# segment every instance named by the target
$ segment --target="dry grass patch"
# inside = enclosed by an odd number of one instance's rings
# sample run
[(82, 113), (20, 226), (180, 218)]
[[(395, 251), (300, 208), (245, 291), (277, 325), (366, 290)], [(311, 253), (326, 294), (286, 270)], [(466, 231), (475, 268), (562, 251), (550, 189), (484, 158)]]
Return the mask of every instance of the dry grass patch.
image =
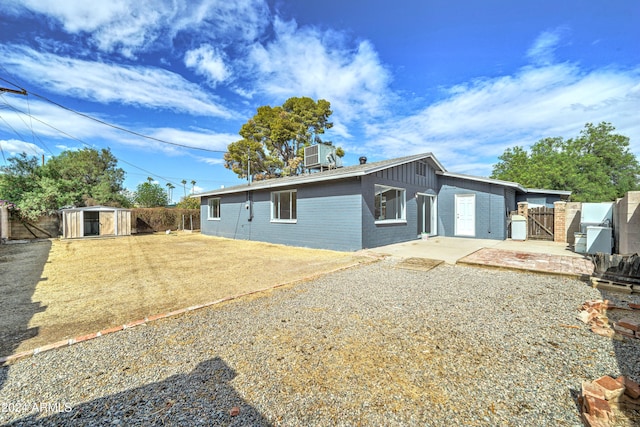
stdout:
[(9, 347), (14, 352), (32, 349), (43, 344), (123, 324), (133, 320), (198, 304), (214, 301), (224, 297), (250, 292), (314, 276), (365, 261), (365, 257), (350, 253), (289, 247), (264, 243), (232, 240), (186, 233), (160, 234), (104, 239), (53, 240), (40, 282), (35, 287), (31, 300), (45, 309), (32, 315), (27, 327), (38, 334)]

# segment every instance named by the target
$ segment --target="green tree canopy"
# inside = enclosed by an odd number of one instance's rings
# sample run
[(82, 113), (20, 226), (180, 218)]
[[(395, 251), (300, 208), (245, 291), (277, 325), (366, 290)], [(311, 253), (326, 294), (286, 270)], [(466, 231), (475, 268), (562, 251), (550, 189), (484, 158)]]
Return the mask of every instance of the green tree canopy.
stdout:
[[(232, 170), (241, 178), (247, 178), (248, 169), (255, 179), (262, 179), (272, 177), (278, 173), (285, 175), (296, 175), (302, 171), (304, 147), (319, 143), (331, 144), (331, 142), (322, 140), (320, 136), (334, 125), (328, 120), (332, 112), (328, 101), (321, 99), (317, 101), (307, 97), (291, 97), (281, 107), (262, 106), (257, 109), (257, 114), (244, 124), (239, 132), (242, 139), (230, 144), (224, 156), (225, 167)], [(341, 156), (345, 153), (338, 147), (337, 154)]]
[(603, 122), (597, 125), (587, 123), (578, 137), (565, 140), (559, 137), (545, 138), (534, 144), (529, 152), (522, 147), (508, 148), (499, 158), (499, 162), (493, 166), (492, 178), (517, 182), (529, 188), (542, 188), (572, 191), (572, 200), (587, 202), (611, 201), (623, 196), (626, 192), (640, 189), (640, 165), (637, 159), (629, 150), (629, 137), (614, 133), (616, 129), (609, 123)]
[(21, 217), (29, 219), (34, 219), (65, 206), (89, 206), (94, 205), (129, 206), (127, 199), (122, 195), (124, 175), (124, 170), (117, 167), (117, 160), (108, 149), (98, 150), (87, 148), (75, 151), (66, 151), (49, 159), (45, 165), (41, 165), (38, 157), (29, 157), (24, 153), (8, 159), (8, 165), (0, 168), (0, 199), (7, 199), (15, 204)]
[(195, 197), (189, 196), (190, 197), (183, 198), (180, 202), (176, 204), (176, 208), (185, 209), (200, 209), (200, 199), (199, 197)]
[(153, 183), (150, 178), (149, 181), (139, 184), (136, 190), (134, 199), (137, 206), (147, 208), (164, 206), (168, 204), (167, 192), (157, 183)]

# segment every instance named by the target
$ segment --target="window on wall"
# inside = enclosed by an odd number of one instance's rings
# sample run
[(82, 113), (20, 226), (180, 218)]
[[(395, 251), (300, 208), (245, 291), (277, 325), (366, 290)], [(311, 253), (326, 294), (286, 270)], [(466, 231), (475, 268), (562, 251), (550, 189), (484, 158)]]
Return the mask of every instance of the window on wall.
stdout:
[(297, 218), (297, 195), (296, 190), (286, 190), (288, 191), (272, 192), (271, 195), (272, 215), (270, 220), (278, 222), (296, 222)]
[(213, 219), (215, 220), (220, 219), (220, 198), (209, 198), (208, 201), (208, 219)]
[(405, 205), (406, 193), (405, 189), (392, 187), (381, 185), (375, 185), (375, 221), (405, 221)]

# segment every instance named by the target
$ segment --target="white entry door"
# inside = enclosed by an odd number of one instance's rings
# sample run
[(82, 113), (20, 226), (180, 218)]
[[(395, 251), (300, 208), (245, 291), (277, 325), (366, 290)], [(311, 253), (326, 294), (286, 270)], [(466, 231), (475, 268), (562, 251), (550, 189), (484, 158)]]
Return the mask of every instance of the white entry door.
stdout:
[(455, 197), (455, 213), (456, 217), (455, 228), (455, 236), (468, 236), (475, 237), (475, 194), (457, 194)]

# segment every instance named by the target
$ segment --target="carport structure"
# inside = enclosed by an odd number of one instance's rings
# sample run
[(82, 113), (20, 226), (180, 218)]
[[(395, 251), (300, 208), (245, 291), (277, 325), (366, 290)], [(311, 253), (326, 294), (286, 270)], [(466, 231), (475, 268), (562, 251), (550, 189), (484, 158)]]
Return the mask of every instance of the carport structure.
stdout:
[(64, 238), (77, 238), (103, 236), (126, 236), (131, 235), (131, 210), (120, 208), (104, 206), (93, 206), (89, 207), (62, 209), (62, 215), (63, 223), (62, 225)]

